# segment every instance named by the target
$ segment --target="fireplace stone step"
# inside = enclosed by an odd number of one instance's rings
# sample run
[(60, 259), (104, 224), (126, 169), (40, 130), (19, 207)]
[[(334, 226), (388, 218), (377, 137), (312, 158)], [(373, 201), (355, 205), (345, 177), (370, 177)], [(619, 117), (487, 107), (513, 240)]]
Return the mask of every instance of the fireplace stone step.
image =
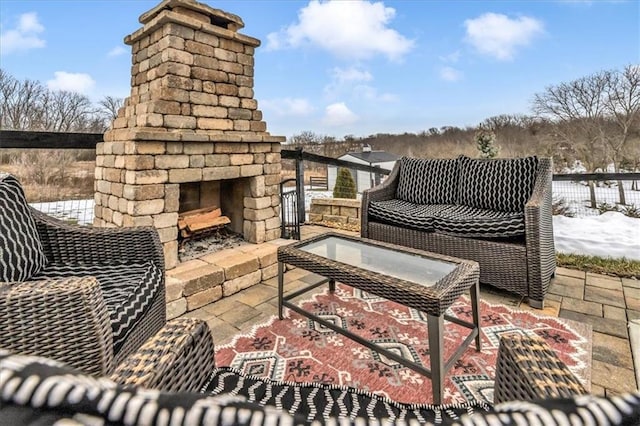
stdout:
[(166, 272), (166, 287), (167, 319), (172, 319), (250, 287), (277, 275), (277, 248), (282, 245), (289, 245), (297, 240), (276, 239), (265, 243), (257, 244), (248, 244), (205, 255), (197, 259), (187, 261)]

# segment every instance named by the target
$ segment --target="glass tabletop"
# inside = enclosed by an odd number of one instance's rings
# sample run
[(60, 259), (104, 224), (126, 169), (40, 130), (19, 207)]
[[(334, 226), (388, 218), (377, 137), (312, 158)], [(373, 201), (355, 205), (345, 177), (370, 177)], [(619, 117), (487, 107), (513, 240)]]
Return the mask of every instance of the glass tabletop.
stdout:
[(426, 286), (431, 286), (456, 269), (457, 264), (455, 263), (394, 250), (334, 236), (330, 236), (298, 247), (298, 249), (342, 263), (385, 275)]

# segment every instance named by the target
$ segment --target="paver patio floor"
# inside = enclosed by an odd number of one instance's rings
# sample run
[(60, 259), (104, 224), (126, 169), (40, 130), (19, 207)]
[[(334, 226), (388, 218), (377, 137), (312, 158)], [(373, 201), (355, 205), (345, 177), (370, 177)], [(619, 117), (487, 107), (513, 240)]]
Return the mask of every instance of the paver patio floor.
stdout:
[[(481, 285), (481, 298), (492, 303), (500, 303), (508, 306), (587, 323), (593, 326), (592, 376), (591, 385), (592, 393), (596, 395), (610, 395), (633, 391), (639, 387), (634, 371), (627, 321), (631, 319), (640, 318), (640, 281), (613, 277), (558, 267), (545, 302), (544, 310), (532, 309), (522, 298), (485, 285)], [(277, 314), (277, 276), (261, 283), (184, 315), (205, 320), (209, 325), (216, 344), (228, 343), (234, 335), (247, 333), (254, 326)], [(317, 276), (301, 269), (291, 269), (286, 274), (286, 292), (292, 292), (306, 285)], [(326, 232), (349, 232), (315, 226), (302, 226), (302, 239)]]

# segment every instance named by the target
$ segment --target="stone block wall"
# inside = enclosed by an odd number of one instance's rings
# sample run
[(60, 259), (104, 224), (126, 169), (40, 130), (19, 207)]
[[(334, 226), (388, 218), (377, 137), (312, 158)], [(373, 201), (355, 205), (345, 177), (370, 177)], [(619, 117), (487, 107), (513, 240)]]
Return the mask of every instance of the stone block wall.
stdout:
[(340, 224), (359, 225), (360, 221), (361, 200), (334, 198), (317, 198), (312, 200), (310, 208), (309, 219), (311, 223), (332, 222)]

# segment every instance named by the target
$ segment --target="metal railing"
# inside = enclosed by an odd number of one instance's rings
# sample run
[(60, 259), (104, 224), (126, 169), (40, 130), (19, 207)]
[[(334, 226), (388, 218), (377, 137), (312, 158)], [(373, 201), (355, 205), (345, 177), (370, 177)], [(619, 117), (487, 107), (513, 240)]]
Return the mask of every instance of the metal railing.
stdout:
[[(563, 214), (571, 216), (584, 216), (597, 215), (607, 211), (618, 211), (636, 218), (640, 210), (640, 173), (585, 173), (583, 174), (554, 174), (553, 179), (554, 207), (556, 214)], [(348, 169), (356, 181), (358, 193), (381, 182), (391, 171), (378, 167), (355, 163), (305, 152), (300, 149), (291, 150), (283, 149), (280, 154), (283, 161), (283, 180), (287, 180), (287, 184), (295, 183), (295, 191), (284, 190), (288, 197), (296, 197), (294, 203), (287, 200), (287, 209), (292, 208), (297, 212), (297, 224), (306, 222), (306, 211), (311, 197), (332, 197), (336, 181), (334, 173), (340, 168)], [(46, 149), (75, 150), (81, 149), (94, 150), (96, 143), (102, 142), (103, 134), (91, 133), (67, 133), (12, 131), (0, 130), (0, 161), (6, 152)], [(59, 201), (70, 199), (67, 195), (59, 192), (55, 185), (49, 185), (51, 193), (46, 193), (47, 189), (34, 191), (46, 195), (44, 199), (29, 198), (37, 208), (68, 220), (86, 224), (91, 224), (93, 213), (93, 195), (88, 193), (83, 200)], [(319, 188), (311, 182), (326, 181), (327, 189)], [(285, 223), (293, 223), (289, 215)], [(93, 174), (83, 178), (93, 180)], [(283, 201), (283, 214), (289, 214), (285, 210)], [(0, 171), (4, 167), (0, 163)]]

